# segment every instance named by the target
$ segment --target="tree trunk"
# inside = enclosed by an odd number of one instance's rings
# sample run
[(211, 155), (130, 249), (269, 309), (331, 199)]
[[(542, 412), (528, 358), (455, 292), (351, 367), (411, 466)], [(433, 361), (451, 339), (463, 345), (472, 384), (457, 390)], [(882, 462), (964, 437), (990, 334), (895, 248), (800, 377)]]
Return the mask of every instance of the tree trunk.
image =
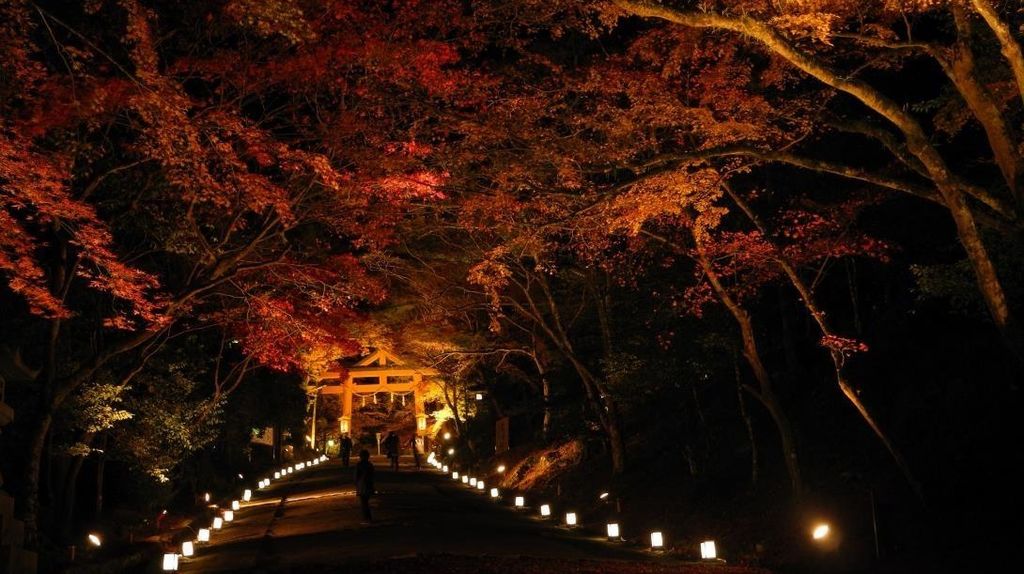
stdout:
[(778, 432), (792, 491), (795, 496), (800, 497), (803, 489), (802, 480), (795, 439), (791, 424), (773, 390), (771, 379), (761, 359), (757, 345), (753, 326), (749, 315), (732, 297), (725, 288), (707, 257), (698, 231), (693, 233), (696, 258), (716, 295), (734, 318), (740, 329), (742, 344), (742, 352), (758, 383), (757, 391), (746, 386), (748, 391), (763, 404), (773, 419)]
[[(838, 386), (845, 397), (854, 407), (888, 451), (919, 499), (924, 500), (923, 490), (920, 484), (915, 478), (901, 452), (889, 438), (861, 400), (858, 393), (847, 381), (844, 372), (846, 358), (841, 349), (829, 346), (828, 350), (834, 366)], [(818, 307), (812, 291), (781, 252), (773, 246), (776, 255), (775, 262), (799, 294), (801, 301), (819, 329), (824, 339), (833, 339), (838, 337), (832, 330), (823, 311)], [(769, 242), (771, 236), (761, 220), (741, 196), (727, 184), (722, 186), (727, 195), (736, 203), (765, 239)]]
[(758, 450), (753, 423), (746, 408), (746, 402), (744, 396), (744, 386), (742, 382), (738, 359), (734, 358), (734, 367), (736, 382), (738, 403), (740, 413), (745, 425), (751, 449), (751, 486), (756, 487), (758, 482), (759, 474), (759, 469)]

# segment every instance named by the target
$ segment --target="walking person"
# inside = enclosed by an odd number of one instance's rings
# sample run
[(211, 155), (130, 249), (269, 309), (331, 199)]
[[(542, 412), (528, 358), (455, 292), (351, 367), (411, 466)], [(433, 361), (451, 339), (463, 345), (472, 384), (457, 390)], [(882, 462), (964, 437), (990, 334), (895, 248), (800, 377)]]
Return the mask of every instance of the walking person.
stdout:
[(340, 446), (340, 450), (343, 466), (345, 468), (349, 467), (351, 454), (353, 449), (353, 442), (350, 436), (346, 434), (341, 440)]
[(359, 461), (355, 467), (355, 475), (354, 480), (356, 488), (356, 494), (360, 501), (361, 510), (364, 524), (369, 524), (372, 520), (370, 505), (370, 497), (375, 493), (374, 482), (374, 466), (370, 461), (370, 454), (368, 450), (364, 449), (359, 452)]
[(411, 449), (415, 467), (417, 470), (421, 468), (421, 447), (422, 439), (414, 434), (409, 443), (410, 449)]
[(400, 446), (398, 437), (394, 431), (390, 431), (384, 442), (385, 453), (389, 460), (392, 470), (397, 471), (399, 470), (399, 450)]

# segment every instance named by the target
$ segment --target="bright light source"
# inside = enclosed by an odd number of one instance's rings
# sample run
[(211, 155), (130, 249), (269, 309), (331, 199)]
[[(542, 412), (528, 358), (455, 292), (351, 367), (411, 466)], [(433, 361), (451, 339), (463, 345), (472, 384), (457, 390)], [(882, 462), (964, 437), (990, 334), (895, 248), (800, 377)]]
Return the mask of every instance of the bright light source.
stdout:
[(96, 533), (91, 533), (87, 535), (89, 541), (93, 546), (100, 547), (102, 543), (100, 538)]
[(447, 452), (449, 455), (453, 455), (455, 453), (455, 449), (453, 448), (449, 448)]
[(449, 472), (449, 466), (447, 465), (443, 465), (442, 470), (442, 471), (446, 473)]
[(214, 517), (212, 524), (212, 529), (217, 530), (221, 529), (223, 526), (223, 519), (220, 517)]
[(483, 491), (485, 490), (485, 483), (482, 481), (478, 481), (476, 486), (478, 490)]
[(333, 439), (329, 439), (327, 442), (327, 446), (329, 447), (333, 447), (335, 445), (335, 441)]
[(240, 510), (240, 504), (238, 500), (234, 500), (231, 504), (231, 510), (235, 511)]
[(444, 439), (446, 440), (450, 440), (451, 438), (451, 433), (449, 432), (445, 432), (443, 436)]
[(577, 526), (577, 517), (576, 513), (572, 512), (568, 512), (565, 516), (566, 525), (571, 526)]
[(620, 532), (618, 523), (608, 523), (606, 527), (607, 533), (607, 537), (610, 539), (616, 539), (620, 537)]
[(273, 476), (275, 480), (276, 479), (280, 479), (281, 478), (281, 474), (279, 471), (275, 471)]
[(662, 532), (658, 531), (650, 533), (651, 548), (655, 548), (655, 549), (664, 547), (664, 540)]
[(608, 498), (609, 494), (608, 492), (604, 492), (599, 495), (599, 499), (604, 500)]
[(252, 491), (249, 489), (245, 489), (243, 492), (242, 500), (247, 502), (251, 500), (252, 495)]
[(812, 532), (812, 536), (814, 540), (823, 540), (827, 538), (830, 534), (830, 525), (826, 523), (822, 523), (817, 525)]
[(462, 475), (461, 479), (462, 483), (467, 484), (469, 483), (469, 477), (466, 475)]
[(289, 466), (287, 469), (287, 473), (291, 474), (292, 473), (294, 472), (294, 466)]
[(244, 479), (244, 478), (243, 474), (239, 473), (237, 475), (239, 479)]
[(325, 455), (321, 455), (321, 460), (323, 461), (327, 461), (328, 458), (327, 455), (323, 454)]
[(470, 478), (469, 483), (471, 487), (475, 487), (477, 483), (477, 479), (474, 477), (472, 478)]
[(163, 554), (163, 558), (162, 567), (163, 571), (177, 571), (179, 566), (179, 559), (178, 554), (174, 553)]
[(206, 492), (204, 495), (204, 501), (208, 503), (208, 501), (209, 503), (211, 498), (209, 492)]
[(210, 538), (210, 530), (206, 528), (199, 528), (197, 536), (197, 540), (200, 542), (209, 542)]
[(523, 496), (516, 496), (514, 502), (516, 507), (519, 508), (523, 508), (525, 505), (525, 500)]
[(502, 464), (497, 467), (497, 472), (501, 473), (505, 472), (506, 468), (504, 464)]
[(223, 518), (225, 522), (232, 522), (234, 518), (234, 511), (230, 510), (225, 510), (223, 514)]
[(183, 541), (181, 549), (181, 555), (185, 557), (190, 557), (194, 555), (194, 543), (191, 541)]
[(716, 545), (714, 541), (709, 540), (703, 542), (700, 544), (701, 558), (705, 560), (713, 560), (717, 559), (717, 554)]
[(490, 494), (491, 498), (495, 499), (499, 498), (500, 494), (500, 492), (498, 488), (491, 488), (490, 490)]
[[(540, 507), (540, 512), (541, 516), (546, 517), (550, 516), (551, 512), (550, 510), (550, 506), (547, 504), (542, 504)], [(517, 497), (517, 501), (518, 503), (518, 499)]]
[(454, 480), (458, 480), (459, 478), (459, 474), (457, 471), (453, 471), (452, 473), (452, 477)]
[(476, 393), (475, 395), (475, 399), (478, 401), (482, 400), (483, 398), (483, 394), (481, 393)]

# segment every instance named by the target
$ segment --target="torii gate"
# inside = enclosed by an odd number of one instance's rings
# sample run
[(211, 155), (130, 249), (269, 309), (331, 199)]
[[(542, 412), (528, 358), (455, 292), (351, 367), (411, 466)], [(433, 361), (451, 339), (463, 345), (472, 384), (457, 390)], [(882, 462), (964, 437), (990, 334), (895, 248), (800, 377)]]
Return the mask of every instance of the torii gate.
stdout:
[(367, 396), (378, 392), (401, 393), (413, 392), (417, 436), (425, 437), (427, 430), (423, 395), (429, 382), (424, 378), (438, 376), (439, 372), (433, 368), (409, 366), (396, 356), (384, 350), (377, 350), (360, 360), (353, 366), (347, 368), (347, 375), (343, 380), (341, 376), (342, 369), (332, 369), (323, 374), (319, 383), (322, 387), (320, 391), (324, 394), (342, 395), (342, 415), (340, 421), (340, 433), (350, 433), (351, 427), (353, 395)]

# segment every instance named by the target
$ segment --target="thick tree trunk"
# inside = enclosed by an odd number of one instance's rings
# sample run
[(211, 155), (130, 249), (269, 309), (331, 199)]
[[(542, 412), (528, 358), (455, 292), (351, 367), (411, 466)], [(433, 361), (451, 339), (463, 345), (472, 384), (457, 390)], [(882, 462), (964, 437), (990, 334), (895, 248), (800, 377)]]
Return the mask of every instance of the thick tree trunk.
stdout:
[(739, 411), (745, 425), (751, 449), (751, 486), (756, 487), (758, 482), (759, 474), (759, 469), (758, 450), (753, 422), (746, 408), (746, 402), (744, 396), (744, 387), (741, 376), (739, 364), (738, 360), (734, 358), (734, 366), (736, 382)]

